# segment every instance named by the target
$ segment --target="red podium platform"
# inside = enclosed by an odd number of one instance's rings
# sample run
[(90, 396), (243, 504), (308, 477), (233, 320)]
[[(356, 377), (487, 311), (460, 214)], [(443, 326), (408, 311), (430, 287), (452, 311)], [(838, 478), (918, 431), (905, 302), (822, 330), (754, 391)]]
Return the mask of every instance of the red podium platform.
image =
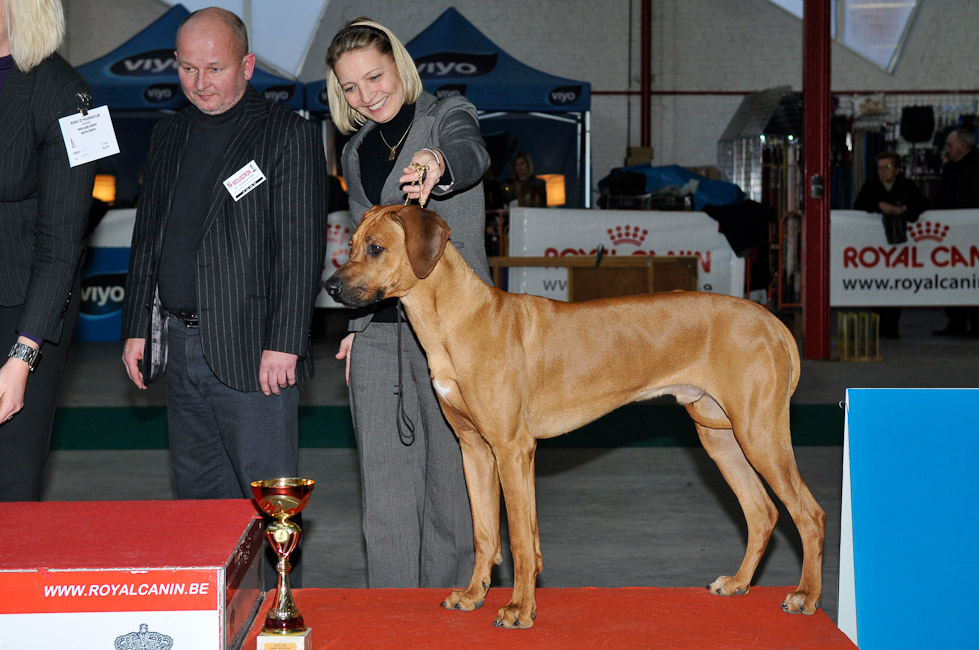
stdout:
[[(812, 616), (782, 614), (779, 605), (791, 587), (753, 587), (746, 596), (726, 598), (711, 595), (703, 588), (537, 589), (538, 616), (533, 629), (509, 631), (492, 626), (497, 610), (508, 602), (512, 589), (491, 588), (483, 608), (474, 612), (447, 611), (438, 606), (449, 590), (429, 589), (298, 589), (292, 593), (307, 625), (313, 629), (313, 650), (352, 648), (360, 649), (435, 649), (484, 648), (532, 649), (623, 648), (733, 650), (856, 650), (855, 646), (821, 610)], [(253, 650), (264, 618), (260, 614), (242, 648)], [(272, 591), (260, 610), (262, 615), (271, 605)]]
[(113, 648), (118, 637), (155, 633), (173, 638), (173, 648), (237, 649), (254, 618), (261, 597), (262, 543), (261, 519), (250, 500), (213, 501), (148, 501), (4, 503), (4, 526), (0, 527), (0, 648)]

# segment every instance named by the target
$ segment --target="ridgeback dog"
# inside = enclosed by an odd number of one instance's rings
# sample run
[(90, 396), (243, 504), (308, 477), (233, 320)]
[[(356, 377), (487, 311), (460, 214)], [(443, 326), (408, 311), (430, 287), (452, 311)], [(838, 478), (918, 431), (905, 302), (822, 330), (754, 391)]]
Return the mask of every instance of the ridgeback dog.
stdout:
[[(509, 628), (531, 628), (536, 615), (535, 582), (542, 565), (536, 508), (534, 461), (537, 441), (570, 432), (628, 403), (671, 393), (693, 418), (699, 438), (739, 500), (748, 526), (746, 555), (735, 575), (719, 577), (707, 587), (711, 593), (726, 596), (746, 594), (779, 517), (759, 474), (784, 503), (801, 536), (804, 555), (800, 583), (781, 603), (785, 612), (811, 614), (819, 607), (825, 515), (800, 475), (793, 452), (789, 424), (790, 397), (799, 381), (800, 365), (796, 343), (787, 328), (766, 309), (747, 300), (709, 293), (677, 292), (568, 303), (530, 295), (511, 294), (488, 286), (475, 274), (450, 242), (447, 222), (433, 212), (414, 206), (394, 205), (370, 209), (351, 238), (349, 261), (324, 283), (329, 294), (348, 306), (361, 306), (398, 296), (428, 359), (433, 384), (446, 417), (460, 441), (474, 525), (475, 565), (469, 586), (451, 591), (443, 607), (471, 611), (480, 607), (489, 588), (492, 565), (501, 562), (500, 487), (506, 502), (514, 569), (512, 601), (500, 609), (493, 625)], [(633, 361), (627, 370), (620, 363), (625, 356)]]

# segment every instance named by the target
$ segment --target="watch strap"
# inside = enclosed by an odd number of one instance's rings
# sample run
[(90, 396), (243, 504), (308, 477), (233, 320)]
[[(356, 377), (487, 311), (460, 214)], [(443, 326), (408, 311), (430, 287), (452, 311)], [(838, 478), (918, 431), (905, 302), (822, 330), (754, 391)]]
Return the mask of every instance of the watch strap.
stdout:
[(26, 362), (32, 373), (36, 368), (41, 356), (41, 354), (39, 350), (20, 342), (15, 342), (8, 353), (8, 358), (16, 358)]

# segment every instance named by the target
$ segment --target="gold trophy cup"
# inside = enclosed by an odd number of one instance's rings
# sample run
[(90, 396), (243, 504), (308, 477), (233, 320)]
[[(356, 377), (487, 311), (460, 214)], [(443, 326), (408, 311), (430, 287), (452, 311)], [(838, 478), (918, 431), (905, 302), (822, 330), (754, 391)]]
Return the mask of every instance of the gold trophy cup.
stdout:
[(295, 550), (302, 535), (301, 528), (288, 519), (303, 510), (307, 503), (315, 483), (312, 479), (290, 478), (278, 478), (252, 482), (251, 487), (254, 498), (263, 512), (276, 519), (265, 530), (266, 539), (278, 558), (276, 569), (278, 573), (277, 595), (275, 604), (268, 612), (262, 630), (262, 634), (289, 635), (305, 634), (307, 629), (292, 596), (288, 575), (291, 568), (288, 557)]

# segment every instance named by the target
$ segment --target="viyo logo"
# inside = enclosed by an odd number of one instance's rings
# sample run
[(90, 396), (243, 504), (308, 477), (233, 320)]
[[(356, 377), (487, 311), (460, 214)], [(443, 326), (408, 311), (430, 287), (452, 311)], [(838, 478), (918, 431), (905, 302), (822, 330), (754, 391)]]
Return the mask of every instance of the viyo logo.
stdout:
[(482, 76), (494, 70), (497, 64), (498, 55), (494, 53), (490, 54), (476, 54), (453, 52), (443, 52), (420, 57), (415, 60), (419, 74), (422, 79), (432, 79)]
[(177, 68), (177, 63), (172, 50), (168, 49), (159, 49), (135, 54), (114, 63), (110, 68), (111, 73), (122, 76), (160, 76), (169, 75), (175, 72)]
[(562, 106), (572, 104), (581, 96), (583, 87), (579, 84), (574, 86), (566, 86), (555, 88), (548, 94), (549, 103), (556, 106)]

